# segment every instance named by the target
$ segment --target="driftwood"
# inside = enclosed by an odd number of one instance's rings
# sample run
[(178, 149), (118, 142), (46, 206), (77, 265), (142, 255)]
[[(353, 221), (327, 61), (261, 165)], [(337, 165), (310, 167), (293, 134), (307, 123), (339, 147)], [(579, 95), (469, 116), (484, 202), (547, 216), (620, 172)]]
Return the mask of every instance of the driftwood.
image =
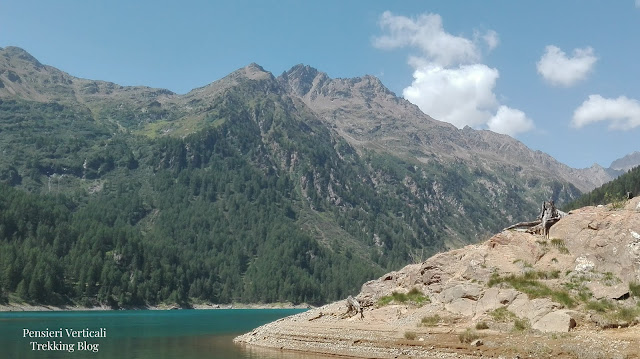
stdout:
[(347, 301), (347, 312), (343, 315), (346, 316), (348, 315), (352, 312), (355, 312), (355, 314), (360, 313), (360, 317), (364, 319), (363, 312), (363, 308), (357, 299), (353, 298), (352, 296), (348, 296)]
[(553, 201), (544, 201), (541, 207), (541, 211), (536, 220), (525, 222), (520, 222), (507, 227), (502, 230), (525, 229), (527, 233), (540, 234), (549, 239), (549, 228), (567, 214), (557, 209)]

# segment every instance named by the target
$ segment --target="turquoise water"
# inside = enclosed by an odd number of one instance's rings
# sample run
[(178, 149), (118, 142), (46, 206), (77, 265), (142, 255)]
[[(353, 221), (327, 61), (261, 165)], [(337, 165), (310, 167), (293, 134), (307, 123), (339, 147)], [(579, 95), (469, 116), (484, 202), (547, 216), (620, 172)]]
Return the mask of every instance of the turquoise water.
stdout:
[[(225, 309), (219, 310), (128, 311), (45, 312), (0, 312), (0, 359), (62, 358), (81, 359), (87, 358), (100, 359), (205, 359), (318, 358), (317, 357), (263, 350), (231, 343), (233, 338), (265, 323), (303, 311), (292, 309)], [(46, 330), (53, 331), (48, 335), (57, 337), (28, 337)], [(104, 337), (88, 337), (93, 334), (104, 335)]]

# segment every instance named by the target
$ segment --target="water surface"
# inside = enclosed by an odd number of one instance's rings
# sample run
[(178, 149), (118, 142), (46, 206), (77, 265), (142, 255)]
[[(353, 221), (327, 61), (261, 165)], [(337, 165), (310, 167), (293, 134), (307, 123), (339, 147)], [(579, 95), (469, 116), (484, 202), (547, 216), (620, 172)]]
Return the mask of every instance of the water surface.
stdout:
[[(298, 309), (222, 309), (218, 310), (128, 311), (40, 312), (0, 312), (0, 358), (15, 359), (56, 359), (61, 358), (82, 359), (86, 358), (105, 359), (125, 358), (140, 359), (263, 359), (286, 359), (301, 358), (310, 359), (319, 357), (265, 350), (233, 344), (232, 339), (236, 336), (268, 322), (303, 311)], [(98, 331), (102, 328), (106, 329), (106, 336), (102, 338), (80, 337), (69, 337), (64, 329)], [(32, 331), (62, 331), (62, 337), (53, 338), (31, 337), (25, 333), (25, 329)]]

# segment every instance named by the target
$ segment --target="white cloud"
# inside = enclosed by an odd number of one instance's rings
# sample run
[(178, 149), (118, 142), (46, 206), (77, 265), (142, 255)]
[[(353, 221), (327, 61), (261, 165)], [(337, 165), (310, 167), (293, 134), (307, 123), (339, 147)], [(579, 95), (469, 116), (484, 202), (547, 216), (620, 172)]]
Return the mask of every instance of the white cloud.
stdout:
[(450, 34), (444, 30), (441, 17), (436, 14), (424, 14), (414, 18), (395, 15), (387, 11), (382, 14), (379, 25), (386, 33), (373, 39), (373, 45), (378, 48), (387, 50), (405, 47), (416, 49), (420, 53), (409, 57), (408, 63), (414, 69), (412, 84), (403, 90), (404, 97), (416, 105), (424, 112), (436, 119), (450, 123), (460, 128), (467, 125), (477, 128), (489, 128), (494, 131), (513, 135), (533, 129), (533, 122), (521, 111), (503, 106), (497, 101), (494, 91), (499, 74), (498, 70), (481, 63), (481, 52), (478, 45), (484, 42), (490, 51), (499, 45), (499, 35), (491, 29), (483, 34), (474, 31), (473, 40)]
[(533, 130), (535, 126), (532, 120), (527, 117), (525, 113), (519, 110), (510, 108), (506, 106), (500, 106), (495, 116), (494, 116), (489, 120), (488, 125), (489, 129), (495, 132), (506, 134), (512, 136)]
[(571, 127), (580, 128), (596, 122), (609, 121), (609, 129), (624, 130), (628, 130), (640, 126), (640, 103), (634, 99), (630, 99), (625, 96), (621, 96), (615, 99), (605, 98), (599, 95), (590, 95), (588, 99), (581, 104), (574, 112)]
[(483, 35), (483, 39), (486, 43), (490, 50), (494, 49), (498, 46), (499, 42), (499, 38), (497, 33), (493, 30), (489, 30), (488, 32)]
[(590, 46), (583, 49), (578, 48), (573, 50), (573, 57), (569, 58), (561, 49), (552, 45), (545, 47), (545, 52), (537, 64), (537, 69), (546, 81), (555, 86), (561, 86), (568, 87), (573, 85), (579, 81), (585, 79), (592, 70), (598, 58), (593, 54), (593, 50)]
[(415, 104), (435, 119), (451, 123), (460, 128), (466, 125), (475, 126), (485, 124), (492, 116), (491, 110), (498, 106), (493, 90), (499, 74), (497, 70), (490, 68), (483, 64), (464, 65), (454, 68), (444, 68), (435, 64), (425, 63), (416, 68), (413, 74), (414, 79), (411, 85), (403, 90), (403, 95), (406, 99)]
[(423, 14), (415, 19), (394, 15), (387, 11), (382, 14), (379, 24), (381, 28), (388, 30), (388, 34), (375, 38), (373, 42), (374, 46), (383, 49), (391, 49), (408, 46), (417, 48), (421, 50), (425, 58), (440, 65), (445, 66), (457, 63), (464, 63), (476, 61), (480, 58), (480, 53), (475, 43), (466, 38), (452, 35), (444, 31), (441, 17), (436, 14)]

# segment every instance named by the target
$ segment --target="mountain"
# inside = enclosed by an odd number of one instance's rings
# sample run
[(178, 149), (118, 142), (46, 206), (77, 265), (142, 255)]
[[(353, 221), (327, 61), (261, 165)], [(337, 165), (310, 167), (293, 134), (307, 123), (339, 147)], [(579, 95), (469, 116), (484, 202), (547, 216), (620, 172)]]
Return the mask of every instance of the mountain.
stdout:
[(108, 82), (80, 79), (49, 66), (43, 65), (21, 48), (9, 47), (0, 50), (0, 170), (2, 214), (0, 221), (0, 292), (35, 302), (97, 304), (120, 307), (169, 302), (184, 305), (200, 300), (215, 302), (265, 302), (284, 301), (322, 303), (354, 292), (363, 281), (440, 251), (479, 241), (508, 224), (535, 216), (541, 200), (552, 198), (560, 205), (578, 197), (582, 190), (595, 186), (594, 178), (561, 164), (542, 152), (532, 150), (508, 136), (466, 128), (461, 130), (422, 114), (417, 107), (395, 96), (376, 78), (333, 79), (313, 68), (300, 65), (276, 77), (255, 63), (184, 95), (147, 87), (126, 87)]
[(515, 357), (558, 358), (620, 358), (637, 356), (640, 289), (637, 278), (640, 271), (640, 234), (635, 231), (640, 225), (640, 198), (634, 198), (618, 208), (607, 206), (581, 208), (571, 212), (551, 227), (549, 240), (540, 235), (514, 231), (503, 231), (481, 243), (438, 254), (420, 263), (411, 264), (364, 284), (355, 298), (362, 307), (362, 316), (355, 310), (348, 311), (346, 299), (264, 325), (234, 339), (235, 342), (270, 348), (315, 354), (370, 358), (417, 357), (440, 358)]
[(609, 167), (609, 169), (625, 172), (631, 170), (631, 169), (640, 165), (640, 152), (636, 151), (634, 153), (628, 154), (623, 157), (613, 161)]
[(640, 166), (636, 166), (625, 173), (619, 176), (615, 179), (585, 194), (565, 205), (565, 209), (569, 210), (585, 206), (599, 205), (609, 203), (613, 203), (618, 206), (622, 205), (629, 195), (637, 197), (640, 193)]
[(461, 130), (450, 124), (438, 121), (421, 112), (418, 107), (403, 99), (397, 97), (376, 78), (371, 76), (351, 79), (330, 79), (326, 74), (307, 66), (297, 65), (277, 78), (289, 91), (301, 99), (355, 148), (367, 148), (413, 158), (425, 164), (432, 160), (443, 162), (463, 162), (469, 165), (493, 171), (513, 171), (526, 182), (530, 175), (539, 176), (544, 175), (571, 183), (582, 191), (590, 190), (612, 179), (606, 175), (594, 175), (595, 169), (577, 170), (562, 164), (543, 152), (531, 150), (513, 138), (486, 130), (480, 131), (466, 127)]

